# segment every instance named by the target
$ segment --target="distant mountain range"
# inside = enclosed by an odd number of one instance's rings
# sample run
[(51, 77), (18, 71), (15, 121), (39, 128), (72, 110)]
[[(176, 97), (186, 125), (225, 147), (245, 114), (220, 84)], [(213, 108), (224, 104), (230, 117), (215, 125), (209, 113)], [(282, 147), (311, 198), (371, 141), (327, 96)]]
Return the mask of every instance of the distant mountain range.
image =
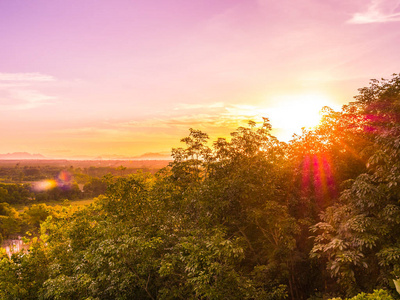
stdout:
[[(83, 157), (72, 157), (66, 159), (68, 160), (80, 159), (93, 160), (104, 160), (102, 159), (109, 160), (107, 159), (116, 160), (114, 159), (123, 160), (170, 160), (172, 159), (169, 153), (146, 153), (139, 156), (131, 157), (120, 155), (107, 155), (100, 157), (91, 157), (87, 156)], [(59, 158), (52, 158), (46, 157), (41, 154), (33, 154), (26, 152), (13, 152), (15, 153), (0, 154), (0, 160), (20, 160), (24, 159), (27, 160), (32, 159), (30, 160), (41, 159), (61, 159)]]
[(0, 154), (0, 159), (13, 159), (11, 160), (18, 159), (45, 159), (46, 157), (40, 154), (32, 154), (25, 152), (13, 152), (15, 153)]
[(105, 155), (94, 158), (97, 160), (109, 160), (107, 159), (115, 160), (170, 160), (172, 159), (170, 154), (168, 153), (146, 153), (139, 156), (134, 156), (114, 155)]
[(146, 153), (144, 154), (135, 158), (139, 159), (171, 159), (171, 157), (170, 153)]

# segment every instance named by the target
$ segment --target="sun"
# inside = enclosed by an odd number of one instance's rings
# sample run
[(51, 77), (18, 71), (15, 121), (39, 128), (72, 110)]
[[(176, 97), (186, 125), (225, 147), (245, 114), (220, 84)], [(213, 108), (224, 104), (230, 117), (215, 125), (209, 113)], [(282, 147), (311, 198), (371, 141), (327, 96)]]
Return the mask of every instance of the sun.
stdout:
[(302, 127), (309, 128), (313, 128), (319, 124), (322, 116), (320, 112), (325, 105), (335, 109), (336, 105), (327, 96), (319, 94), (304, 94), (302, 95), (287, 95), (274, 98), (274, 104), (266, 110), (269, 119), (274, 130), (274, 134), (281, 140), (288, 141), (295, 133), (300, 135)]

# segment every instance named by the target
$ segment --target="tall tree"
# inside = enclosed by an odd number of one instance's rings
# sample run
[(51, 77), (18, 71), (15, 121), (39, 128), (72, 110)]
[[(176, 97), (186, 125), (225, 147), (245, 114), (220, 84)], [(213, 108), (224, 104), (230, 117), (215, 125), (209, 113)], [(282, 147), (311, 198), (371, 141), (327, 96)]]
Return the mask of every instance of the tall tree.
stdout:
[(323, 221), (315, 225), (313, 229), (318, 233), (312, 253), (315, 257), (327, 259), (327, 269), (351, 294), (359, 290), (370, 290), (379, 284), (390, 285), (391, 279), (400, 276), (400, 242), (398, 238), (400, 234), (400, 136), (400, 77), (395, 74), (392, 79), (379, 81), (373, 80), (368, 88), (360, 89), (360, 94), (348, 109), (357, 114), (358, 123), (353, 128), (373, 143), (365, 151), (370, 154), (367, 165), (367, 171), (348, 183), (347, 188), (342, 194), (339, 203), (328, 209), (322, 216)]

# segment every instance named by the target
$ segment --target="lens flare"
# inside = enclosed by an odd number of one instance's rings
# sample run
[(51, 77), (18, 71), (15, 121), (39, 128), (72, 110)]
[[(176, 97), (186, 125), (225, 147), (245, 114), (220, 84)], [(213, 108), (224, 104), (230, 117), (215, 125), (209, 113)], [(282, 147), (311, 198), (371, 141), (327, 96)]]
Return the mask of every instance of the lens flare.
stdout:
[(57, 182), (54, 180), (41, 180), (43, 181), (39, 181), (34, 183), (33, 182), (32, 189), (37, 192), (46, 191), (54, 188), (57, 186)]
[(70, 188), (72, 183), (72, 176), (69, 172), (65, 171), (61, 171), (57, 177), (56, 182), (57, 180), (57, 186), (61, 188)]
[(65, 171), (61, 171), (54, 180), (44, 180), (36, 182), (32, 184), (32, 190), (38, 192), (47, 191), (57, 187), (64, 189), (68, 189), (71, 187), (72, 183), (72, 176), (69, 172)]
[(330, 203), (323, 203), (328, 202), (337, 196), (337, 192), (334, 177), (332, 170), (330, 158), (325, 155), (320, 155), (312, 154), (304, 157), (302, 164), (302, 184), (303, 196), (310, 196), (310, 192), (314, 195), (317, 201), (319, 206), (324, 207)]

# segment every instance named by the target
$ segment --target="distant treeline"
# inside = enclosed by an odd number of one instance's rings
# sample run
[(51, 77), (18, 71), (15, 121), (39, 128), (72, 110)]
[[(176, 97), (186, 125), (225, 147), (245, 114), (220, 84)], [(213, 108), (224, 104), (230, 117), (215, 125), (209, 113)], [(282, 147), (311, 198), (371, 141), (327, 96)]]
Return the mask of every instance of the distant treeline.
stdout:
[(76, 183), (69, 184), (68, 188), (56, 186), (44, 190), (36, 191), (31, 184), (13, 184), (15, 183), (8, 184), (0, 183), (0, 203), (3, 202), (13, 205), (21, 204), (26, 205), (30, 205), (39, 202), (53, 201), (72, 200), (95, 197), (105, 192), (107, 187), (106, 183), (100, 179), (94, 178), (84, 185), (82, 191)]
[[(151, 173), (155, 173), (160, 169), (152, 168), (130, 168), (120, 165), (116, 167), (104, 166), (90, 166), (86, 168), (76, 167), (72, 166), (65, 168), (57, 163), (53, 165), (35, 165), (35, 161), (27, 161), (23, 162), (33, 165), (23, 165), (19, 162), (12, 166), (5, 166), (0, 163), (0, 202), (5, 202), (11, 204), (27, 204), (48, 201), (72, 200), (90, 197), (96, 197), (106, 191), (106, 182), (101, 179), (105, 176), (127, 176), (138, 172)], [(35, 189), (35, 185), (39, 184), (43, 181), (56, 181), (61, 172), (66, 172), (71, 178), (71, 182), (63, 186), (53, 186), (43, 189)], [(160, 165), (153, 165), (153, 167), (166, 167), (167, 161), (157, 163)]]
[(101, 177), (110, 174), (116, 176), (123, 176), (141, 171), (155, 174), (160, 169), (168, 165), (169, 161), (114, 161), (110, 162), (98, 161), (56, 161), (24, 160), (15, 161), (5, 160), (0, 160), (0, 182), (15, 182), (34, 181), (55, 178), (62, 170), (66, 170), (72, 174), (78, 184), (84, 184), (92, 177)]

